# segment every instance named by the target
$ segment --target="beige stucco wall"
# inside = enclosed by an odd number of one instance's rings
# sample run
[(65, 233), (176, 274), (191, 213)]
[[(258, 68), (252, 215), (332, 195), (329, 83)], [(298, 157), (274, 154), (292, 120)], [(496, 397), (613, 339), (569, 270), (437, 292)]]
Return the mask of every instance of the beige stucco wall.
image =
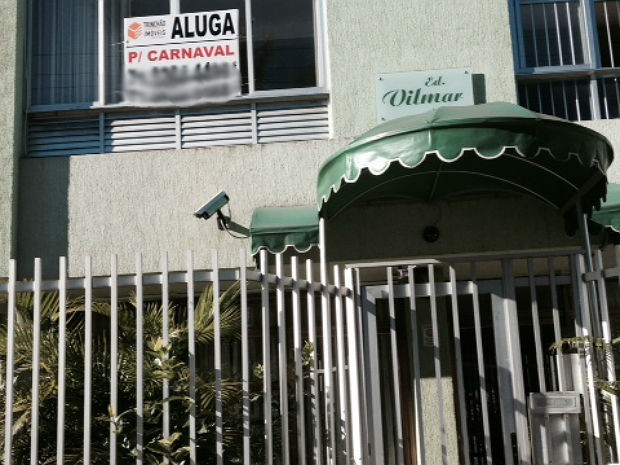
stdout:
[[(2, 105), (0, 156), (3, 162), (0, 211), (4, 220), (0, 228), (0, 276), (6, 268), (6, 258), (16, 254), (10, 243), (17, 229), (13, 218), (19, 216), (18, 251), (21, 275), (29, 275), (33, 256), (43, 256), (50, 275), (57, 269), (56, 256), (69, 255), (71, 273), (81, 273), (83, 255), (93, 255), (96, 273), (106, 273), (111, 253), (119, 254), (122, 272), (132, 270), (136, 252), (143, 252), (146, 271), (156, 269), (162, 252), (167, 251), (173, 268), (185, 267), (187, 249), (196, 251), (198, 267), (210, 265), (211, 248), (219, 250), (222, 266), (236, 265), (240, 248), (246, 248), (249, 242), (235, 239), (217, 230), (215, 222), (196, 220), (191, 212), (221, 188), (230, 195), (233, 220), (247, 226), (255, 206), (308, 204), (314, 202), (316, 177), (321, 161), (376, 124), (375, 81), (378, 73), (444, 68), (469, 67), (477, 77), (476, 101), (515, 100), (514, 69), (507, 2), (436, 0), (410, 3), (403, 0), (377, 2), (349, 0), (327, 3), (333, 139), (326, 141), (283, 143), (190, 150), (108, 154), (14, 161), (20, 153), (21, 112), (16, 109), (22, 80), (12, 63), (20, 60), (23, 42), (14, 15), (3, 14), (0, 47), (8, 59), (2, 61), (0, 79)], [(582, 123), (606, 135), (616, 147), (620, 147), (620, 120), (605, 120)], [(354, 254), (366, 259), (368, 248), (359, 241), (352, 242), (335, 237), (346, 247), (333, 258)], [(393, 248), (391, 253), (436, 253), (434, 248), (421, 243), (408, 251)], [(18, 4), (24, 21), (23, 2), (0, 0), (6, 11), (17, 11)], [(545, 224), (532, 218), (529, 234), (538, 237)], [(459, 250), (463, 243), (446, 240), (443, 252)], [(620, 181), (620, 165), (614, 164), (610, 171), (610, 181)], [(480, 235), (474, 236), (469, 249), (480, 246)], [(20, 167), (19, 208), (15, 185)], [(382, 223), (373, 225), (373, 235), (381, 234)], [(553, 243), (553, 239), (538, 241), (542, 246)], [(460, 218), (457, 210), (449, 214)]]
[[(162, 251), (168, 251), (172, 268), (185, 267), (187, 250), (192, 249), (200, 256), (210, 257), (213, 247), (219, 250), (223, 267), (236, 265), (240, 247), (247, 247), (247, 242), (233, 239), (217, 229), (214, 221), (198, 221), (191, 213), (221, 188), (230, 195), (234, 221), (248, 226), (252, 211), (256, 206), (309, 204), (314, 201), (316, 176), (322, 160), (377, 123), (374, 90), (377, 73), (449, 68), (469, 67), (484, 85), (478, 87), (477, 100), (515, 100), (514, 78), (507, 2), (436, 0), (412, 3), (402, 0), (377, 2), (348, 0), (327, 2), (327, 11), (333, 133), (331, 141), (303, 142), (176, 151), (160, 151), (82, 156), (54, 159), (23, 159), (21, 163), (19, 223), (20, 227), (19, 254), (24, 276), (29, 273), (32, 257), (39, 256), (52, 259), (45, 268), (52, 274), (57, 267), (54, 257), (68, 254), (71, 273), (81, 273), (84, 254), (93, 254), (96, 273), (106, 273), (111, 253), (119, 253), (122, 271), (132, 270), (136, 252), (143, 251), (146, 271), (156, 269)], [(209, 259), (197, 258), (198, 266), (209, 266)]]
[(337, 135), (355, 136), (376, 124), (377, 118), (375, 104), (375, 82), (378, 73), (470, 67), (473, 74), (484, 75), (486, 100), (516, 102), (511, 34), (507, 1), (463, 0), (428, 0), (424, 1), (394, 0), (375, 1), (369, 0), (328, 1), (329, 35), (335, 130)]
[[(193, 212), (219, 190), (225, 190), (230, 197), (232, 220), (248, 226), (253, 209), (258, 206), (307, 204), (314, 201), (313, 189), (320, 160), (338, 148), (334, 142), (318, 141), (307, 143), (289, 143), (253, 146), (225, 147), (206, 150), (159, 151), (85, 156), (60, 159), (22, 159), (21, 195), (23, 205), (37, 205), (38, 215), (34, 216), (24, 209), (20, 209), (20, 225), (28, 233), (20, 236), (20, 253), (24, 258), (45, 254), (47, 249), (69, 257), (70, 272), (79, 274), (83, 268), (83, 256), (92, 254), (96, 273), (108, 271), (111, 253), (118, 253), (121, 272), (133, 271), (136, 252), (142, 252), (145, 270), (158, 270), (161, 254), (168, 251), (171, 269), (185, 269), (188, 249), (196, 254), (196, 267), (210, 267), (211, 249), (218, 249), (222, 267), (239, 264), (239, 248), (249, 248), (248, 241), (235, 239), (218, 230), (214, 218), (207, 221), (195, 219)], [(48, 270), (51, 274), (57, 267), (55, 261)]]
[(0, 62), (0, 135), (0, 174), (0, 276), (7, 275), (8, 259), (15, 257), (15, 246), (17, 199), (17, 158), (19, 154), (22, 115), (21, 106), (22, 70), (20, 65), (23, 47), (22, 28), (17, 26), (24, 19), (26, 2), (18, 0), (0, 0), (0, 51), (2, 58)]

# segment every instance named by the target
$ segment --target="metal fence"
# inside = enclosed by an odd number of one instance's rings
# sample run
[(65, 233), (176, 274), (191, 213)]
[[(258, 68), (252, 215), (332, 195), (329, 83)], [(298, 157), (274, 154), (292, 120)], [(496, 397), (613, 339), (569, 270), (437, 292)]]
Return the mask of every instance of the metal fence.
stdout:
[(136, 256), (135, 274), (119, 276), (117, 258), (112, 256), (109, 276), (93, 276), (90, 257), (85, 260), (84, 277), (67, 277), (66, 259), (60, 258), (58, 279), (42, 280), (40, 259), (35, 259), (33, 280), (16, 282), (16, 262), (11, 260), (8, 281), (0, 283), (0, 303), (7, 310), (0, 343), (7, 357), (2, 361), (3, 385), (4, 464), (39, 463), (165, 463), (329, 463), (354, 460), (352, 447), (359, 448), (350, 429), (360, 411), (348, 394), (357, 392), (357, 336), (353, 304), (352, 273), (333, 269), (334, 282), (327, 283), (327, 270), (321, 270), (322, 282), (315, 280), (312, 260), (300, 265), (295, 256), (285, 265), (283, 255), (275, 255), (275, 274), (268, 272), (270, 255), (260, 253), (260, 270), (247, 267), (245, 251), (241, 251), (238, 269), (220, 269), (216, 251), (208, 267), (197, 267), (192, 253), (188, 253), (186, 271), (170, 271), (164, 255), (159, 273), (143, 273), (141, 255)]
[(215, 251), (209, 263), (196, 264), (189, 252), (185, 271), (171, 271), (164, 255), (159, 272), (145, 274), (138, 254), (134, 274), (118, 274), (118, 259), (113, 255), (107, 276), (93, 276), (91, 260), (86, 258), (83, 276), (68, 277), (66, 259), (60, 259), (58, 279), (41, 279), (42, 261), (35, 259), (33, 279), (17, 282), (16, 261), (10, 261), (8, 280), (0, 282), (0, 350), (7, 356), (0, 361), (4, 464), (218, 463), (268, 464), (403, 463), (549, 463), (564, 454), (573, 463), (607, 463), (617, 461), (620, 427), (613, 346), (620, 327), (620, 247), (595, 252), (591, 261), (577, 250), (504, 256), (417, 260), (405, 263), (357, 264), (328, 271), (326, 265), (260, 252), (257, 268), (248, 266), (244, 250), (236, 269), (221, 269)]

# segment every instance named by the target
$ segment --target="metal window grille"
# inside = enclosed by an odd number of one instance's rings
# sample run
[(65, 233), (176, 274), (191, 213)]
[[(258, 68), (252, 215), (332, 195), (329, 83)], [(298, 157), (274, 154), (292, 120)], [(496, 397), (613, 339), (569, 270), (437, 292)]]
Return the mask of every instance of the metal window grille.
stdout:
[(620, 1), (616, 0), (595, 0), (596, 25), (601, 58), (601, 67), (620, 67)]
[(545, 2), (540, 3), (522, 2), (520, 7), (522, 36), (525, 59), (524, 66), (532, 68), (544, 66), (557, 66), (576, 65), (584, 63), (584, 56), (582, 44), (582, 30), (579, 18), (579, 1), (571, 1)]
[(569, 79), (565, 80), (541, 81), (524, 81), (519, 83), (518, 88), (519, 103), (524, 106), (534, 111), (576, 121), (592, 119), (590, 80), (586, 79)]
[(520, 0), (514, 12), (517, 42), (515, 46), (517, 68), (517, 83), (519, 104), (536, 111), (572, 120), (610, 119), (619, 117), (620, 96), (617, 83), (620, 73), (617, 69), (620, 65), (620, 0)]

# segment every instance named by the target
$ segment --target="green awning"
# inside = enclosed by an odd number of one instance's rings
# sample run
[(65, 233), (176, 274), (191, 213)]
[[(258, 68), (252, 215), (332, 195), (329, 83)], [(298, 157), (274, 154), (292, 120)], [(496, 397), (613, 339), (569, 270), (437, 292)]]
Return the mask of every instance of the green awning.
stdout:
[(539, 114), (510, 103), (497, 102), (483, 105), (441, 108), (418, 115), (393, 120), (375, 127), (329, 158), (322, 164), (318, 178), (318, 205), (322, 218), (332, 218), (351, 205), (385, 200), (406, 199), (431, 200), (452, 195), (507, 191), (534, 196), (564, 212), (569, 233), (577, 228), (575, 210), (578, 201), (585, 213), (591, 214), (593, 208), (598, 208), (606, 190), (606, 171), (613, 159), (612, 147), (607, 139), (593, 130), (555, 117)]
[(256, 208), (253, 213), (250, 228), (250, 232), (252, 245), (251, 250), (253, 255), (264, 248), (273, 253), (280, 253), (291, 247), (301, 253), (306, 252), (314, 246), (319, 244), (318, 212), (314, 206), (296, 206), (294, 207), (274, 207)]
[(607, 196), (605, 200), (598, 211), (593, 212), (592, 216), (592, 220), (601, 225), (610, 228), (616, 233), (620, 233), (620, 184), (610, 183), (607, 187)]

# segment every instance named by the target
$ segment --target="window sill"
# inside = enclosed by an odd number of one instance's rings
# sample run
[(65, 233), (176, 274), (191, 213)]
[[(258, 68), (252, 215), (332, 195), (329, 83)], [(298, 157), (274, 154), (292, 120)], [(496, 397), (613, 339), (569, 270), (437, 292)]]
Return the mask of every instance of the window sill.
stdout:
[(559, 79), (584, 78), (595, 78), (616, 77), (620, 75), (620, 68), (604, 68), (576, 67), (573, 66), (569, 67), (559, 67), (533, 68), (517, 70), (516, 77), (519, 80), (547, 80), (556, 78)]
[(150, 109), (163, 111), (180, 108), (186, 109), (188, 108), (221, 107), (232, 106), (242, 104), (249, 104), (258, 102), (265, 103), (292, 100), (313, 100), (329, 97), (329, 92), (327, 88), (323, 87), (310, 87), (306, 88), (302, 88), (262, 91), (256, 91), (251, 94), (242, 95), (225, 102), (209, 103), (198, 103), (200, 104), (179, 106), (155, 104), (151, 105), (145, 104), (140, 105), (136, 104), (120, 103), (114, 104), (100, 105), (96, 103), (88, 103), (45, 105), (35, 105), (28, 108), (28, 113), (51, 113), (53, 114), (70, 111), (103, 110), (109, 112), (139, 110)]

